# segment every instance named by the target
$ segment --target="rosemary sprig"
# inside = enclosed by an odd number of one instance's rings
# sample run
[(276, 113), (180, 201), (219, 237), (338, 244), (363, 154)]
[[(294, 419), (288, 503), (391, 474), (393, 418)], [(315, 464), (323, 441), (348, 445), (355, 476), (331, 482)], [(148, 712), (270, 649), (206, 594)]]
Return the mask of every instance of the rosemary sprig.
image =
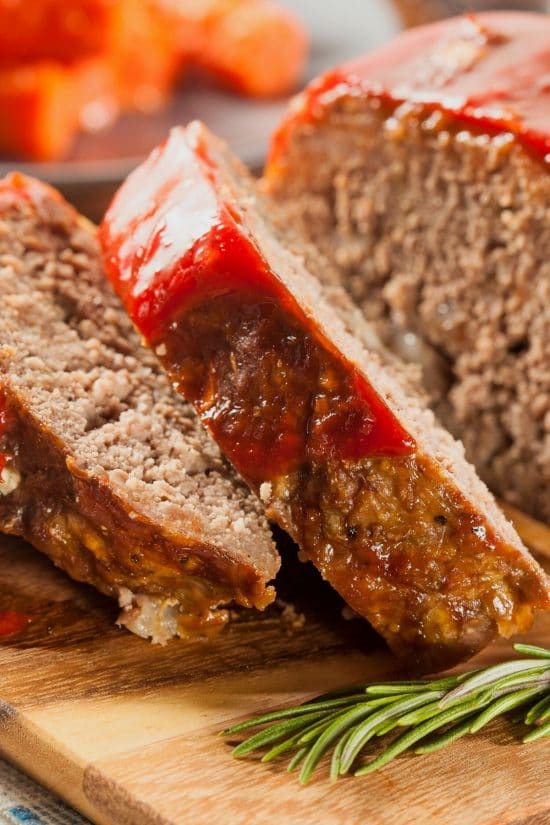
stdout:
[[(525, 657), (458, 675), (437, 679), (361, 685), (289, 708), (264, 714), (233, 726), (221, 733), (231, 738), (249, 731), (256, 731), (234, 748), (233, 755), (239, 757), (260, 751), (264, 752), (262, 762), (270, 762), (285, 754), (291, 757), (288, 770), (293, 771), (300, 767), (299, 782), (306, 784), (325, 755), (331, 751), (330, 776), (332, 780), (352, 771), (358, 777), (379, 769), (400, 754), (411, 749), (417, 754), (427, 754), (446, 746), (464, 735), (476, 733), (496, 718), (511, 711), (521, 712), (519, 719), (533, 729), (522, 737), (524, 744), (550, 735), (550, 650), (529, 645), (516, 644), (513, 649)], [(364, 765), (359, 762), (367, 745), (373, 741), (384, 742), (383, 750)], [(393, 733), (393, 737), (388, 743), (386, 737)]]

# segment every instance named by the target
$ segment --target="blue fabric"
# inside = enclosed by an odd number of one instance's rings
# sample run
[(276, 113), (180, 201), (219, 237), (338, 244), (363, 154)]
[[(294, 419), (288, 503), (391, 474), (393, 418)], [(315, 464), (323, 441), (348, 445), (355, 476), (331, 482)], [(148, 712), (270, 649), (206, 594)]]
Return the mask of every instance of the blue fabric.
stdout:
[(91, 825), (86, 820), (59, 800), (51, 793), (34, 782), (12, 766), (0, 759), (0, 825)]

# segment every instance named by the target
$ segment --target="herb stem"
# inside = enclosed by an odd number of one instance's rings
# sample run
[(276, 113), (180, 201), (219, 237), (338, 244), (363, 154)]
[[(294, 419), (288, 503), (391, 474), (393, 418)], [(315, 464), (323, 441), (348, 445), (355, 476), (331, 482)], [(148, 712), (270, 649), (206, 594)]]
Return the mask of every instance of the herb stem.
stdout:
[[(550, 650), (530, 645), (517, 644), (514, 650), (527, 658), (510, 660), (495, 665), (433, 680), (405, 681), (362, 685), (326, 695), (294, 707), (273, 711), (236, 724), (222, 732), (227, 738), (251, 732), (232, 752), (236, 758), (262, 751), (262, 762), (271, 762), (286, 754), (292, 754), (287, 771), (293, 771), (300, 767), (299, 782), (306, 784), (326, 754), (330, 752), (330, 777), (332, 781), (354, 769), (354, 776), (363, 776), (381, 768), (406, 751), (413, 750), (416, 755), (430, 754), (470, 734), (476, 734), (496, 719), (519, 709), (519, 720), (533, 728), (523, 736), (523, 743), (529, 743), (550, 736)], [(371, 741), (383, 742), (396, 731), (400, 732), (372, 759), (363, 765), (359, 761)]]

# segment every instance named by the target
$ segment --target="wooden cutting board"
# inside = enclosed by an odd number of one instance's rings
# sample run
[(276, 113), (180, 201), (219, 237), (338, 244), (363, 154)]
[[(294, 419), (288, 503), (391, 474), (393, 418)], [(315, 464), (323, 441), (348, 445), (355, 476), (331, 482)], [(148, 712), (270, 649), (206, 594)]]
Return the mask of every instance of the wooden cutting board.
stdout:
[[(271, 708), (353, 682), (397, 675), (396, 663), (362, 621), (340, 622), (335, 604), (323, 616), (316, 611), (318, 583), (311, 580), (303, 627), (293, 627), (278, 610), (236, 622), (211, 643), (174, 642), (161, 649), (114, 628), (114, 606), (88, 589), (71, 582), (34, 551), (19, 541), (3, 538), (0, 542), (0, 609), (23, 611), (33, 618), (25, 630), (0, 642), (0, 752), (99, 825), (166, 825), (176, 823), (240, 825), (306, 824), (339, 825), (547, 825), (550, 821), (550, 744), (547, 740), (527, 746), (518, 745), (512, 725), (493, 725), (481, 734), (427, 757), (403, 757), (375, 775), (329, 784), (324, 770), (304, 789), (280, 767), (233, 759), (228, 745), (217, 734), (222, 727), (260, 709)], [(476, 659), (477, 665), (497, 661), (511, 651), (507, 643), (495, 645)], [(533, 642), (550, 646), (550, 621), (548, 615), (528, 638)]]

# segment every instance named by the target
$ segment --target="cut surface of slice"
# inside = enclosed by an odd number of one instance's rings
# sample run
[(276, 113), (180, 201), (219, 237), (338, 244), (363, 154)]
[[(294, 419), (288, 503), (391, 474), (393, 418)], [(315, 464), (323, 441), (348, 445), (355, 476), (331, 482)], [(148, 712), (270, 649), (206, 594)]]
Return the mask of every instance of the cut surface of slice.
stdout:
[(204, 430), (190, 405), (174, 393), (152, 353), (141, 345), (131, 323), (103, 273), (95, 231), (49, 187), (17, 174), (0, 182), (0, 287), (2, 292), (0, 366), (0, 529), (28, 539), (75, 579), (84, 581), (121, 601), (123, 623), (139, 634), (163, 641), (172, 636), (206, 632), (225, 623), (229, 603), (261, 608), (273, 600), (274, 590), (268, 584), (278, 570), (279, 558), (258, 501), (238, 478)]
[(433, 361), (425, 370), (426, 384), (438, 385), (432, 401), (442, 422), (464, 441), (467, 456), (496, 494), (538, 518), (550, 522), (550, 72), (550, 17), (543, 15), (498, 12), (454, 19), (406, 32), (384, 48), (318, 79), (297, 99), (274, 138), (264, 182), (279, 211), (281, 221), (321, 250), (348, 293), (388, 343), (419, 340), (440, 357), (441, 381), (433, 382)]
[(403, 370), (368, 346), (373, 334), (349, 307), (342, 292), (325, 290), (300, 259), (281, 244), (268, 218), (269, 205), (258, 197), (251, 176), (201, 124), (177, 129), (121, 187), (99, 229), (106, 269), (133, 319), (159, 357), (177, 387), (189, 399), (228, 458), (266, 504), (268, 514), (289, 532), (325, 577), (358, 613), (368, 619), (402, 657), (427, 671), (469, 656), (497, 634), (509, 635), (530, 626), (535, 608), (549, 608), (549, 583), (464, 457), (462, 447), (440, 428), (403, 377)]

